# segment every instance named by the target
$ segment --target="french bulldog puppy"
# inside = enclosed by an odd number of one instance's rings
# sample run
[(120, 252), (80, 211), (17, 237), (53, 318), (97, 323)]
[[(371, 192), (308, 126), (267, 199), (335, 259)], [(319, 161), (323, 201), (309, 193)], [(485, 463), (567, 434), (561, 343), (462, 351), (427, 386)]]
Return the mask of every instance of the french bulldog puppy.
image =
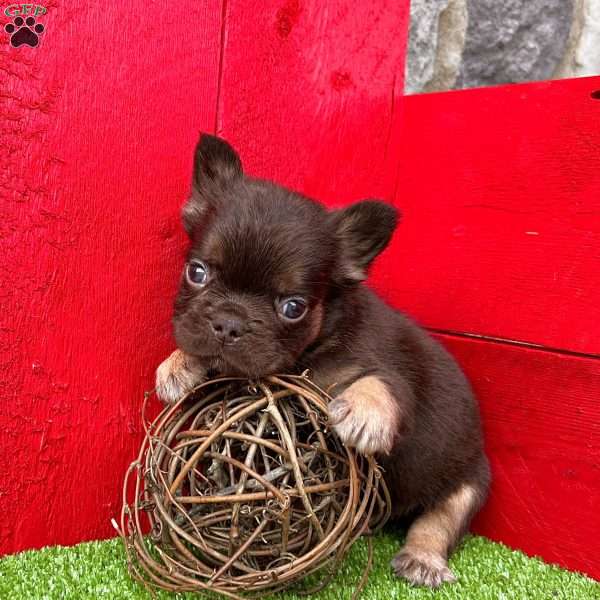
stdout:
[(309, 369), (315, 382), (335, 397), (329, 407), (331, 424), (343, 442), (361, 453), (377, 455), (392, 495), (394, 516), (411, 520), (404, 546), (391, 563), (396, 574), (417, 585), (436, 587), (456, 579), (448, 567), (448, 557), (467, 529), (472, 517), (486, 498), (490, 476), (483, 448), (478, 407), (465, 377), (450, 355), (410, 319), (388, 306), (363, 284), (371, 262), (387, 245), (399, 220), (396, 209), (382, 202), (366, 200), (340, 210), (329, 211), (315, 201), (267, 181), (245, 176), (238, 155), (226, 141), (203, 134), (196, 148), (191, 196), (183, 208), (183, 222), (191, 242), (176, 301), (173, 322), (177, 350), (159, 366), (156, 376), (156, 390), (161, 400), (173, 403), (207, 377), (221, 374), (254, 377)]

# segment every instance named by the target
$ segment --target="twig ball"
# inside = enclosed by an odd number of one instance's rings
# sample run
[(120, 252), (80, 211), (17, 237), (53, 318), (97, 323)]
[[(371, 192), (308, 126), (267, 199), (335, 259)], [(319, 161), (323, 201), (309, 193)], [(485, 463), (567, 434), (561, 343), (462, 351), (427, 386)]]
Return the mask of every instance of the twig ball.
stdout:
[(212, 591), (231, 597), (281, 589), (317, 571), (325, 574), (320, 587), (328, 581), (328, 574), (360, 535), (380, 527), (389, 517), (389, 494), (374, 458), (357, 456), (352, 449), (345, 447), (327, 426), (327, 394), (315, 386), (306, 376), (273, 376), (257, 382), (234, 378), (224, 378), (206, 382), (175, 405), (166, 407), (151, 424), (145, 424), (146, 433), (137, 460), (131, 466), (125, 478), (120, 530), (125, 543), (130, 573), (145, 584), (173, 591)]

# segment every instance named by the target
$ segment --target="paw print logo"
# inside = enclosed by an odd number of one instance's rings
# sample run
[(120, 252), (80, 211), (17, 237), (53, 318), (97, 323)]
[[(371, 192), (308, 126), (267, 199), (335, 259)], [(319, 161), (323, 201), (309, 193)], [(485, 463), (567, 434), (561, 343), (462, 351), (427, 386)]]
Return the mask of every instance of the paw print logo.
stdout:
[(7, 23), (4, 27), (5, 31), (10, 35), (10, 42), (13, 47), (18, 47), (22, 45), (28, 45), (35, 48), (39, 42), (39, 36), (44, 32), (45, 26), (40, 23), (36, 23), (36, 19), (31, 15), (24, 20), (20, 15), (14, 18), (12, 23)]

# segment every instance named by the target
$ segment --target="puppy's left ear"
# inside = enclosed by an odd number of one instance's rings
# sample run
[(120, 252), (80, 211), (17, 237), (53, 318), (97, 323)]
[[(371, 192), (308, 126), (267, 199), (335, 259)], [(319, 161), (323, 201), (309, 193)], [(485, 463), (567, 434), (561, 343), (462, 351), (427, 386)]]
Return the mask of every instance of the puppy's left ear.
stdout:
[(243, 175), (242, 165), (238, 155), (231, 145), (221, 138), (203, 133), (195, 149), (191, 196), (183, 208), (182, 213), (183, 225), (191, 236), (196, 227), (204, 222), (209, 213), (217, 208), (224, 190)]
[(380, 201), (366, 200), (352, 205), (345, 209), (331, 213), (334, 225), (339, 251), (339, 257), (338, 278), (346, 282), (358, 282), (366, 279), (368, 267), (377, 255), (387, 246), (400, 219), (400, 212), (389, 204)]

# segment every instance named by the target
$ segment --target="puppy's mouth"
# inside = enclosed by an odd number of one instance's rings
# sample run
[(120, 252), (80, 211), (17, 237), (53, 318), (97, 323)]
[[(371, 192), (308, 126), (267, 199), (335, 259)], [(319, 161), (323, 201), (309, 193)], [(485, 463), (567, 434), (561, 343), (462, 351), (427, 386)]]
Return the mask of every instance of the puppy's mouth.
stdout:
[(242, 355), (240, 356), (232, 352), (228, 352), (224, 347), (224, 351), (218, 360), (219, 365), (219, 369), (222, 375), (227, 376), (237, 376), (255, 378), (264, 377), (275, 373), (278, 369), (273, 365), (266, 364), (262, 365), (257, 364), (246, 356)]
[(263, 377), (277, 373), (288, 372), (293, 368), (293, 356), (284, 356), (285, 352), (277, 349), (278, 343), (267, 340), (257, 339), (251, 336), (239, 340), (234, 343), (224, 343), (216, 339), (205, 330), (193, 331), (190, 327), (179, 323), (175, 328), (175, 336), (179, 347), (186, 353), (195, 357), (211, 375), (256, 378)]
[(210, 378), (224, 376), (255, 378), (263, 377), (282, 371), (278, 365), (268, 364), (259, 364), (255, 361), (256, 356), (260, 356), (260, 350), (255, 351), (255, 357), (251, 358), (244, 352), (233, 351), (232, 345), (219, 345), (219, 349), (211, 349), (211, 352), (189, 352), (205, 367)]

